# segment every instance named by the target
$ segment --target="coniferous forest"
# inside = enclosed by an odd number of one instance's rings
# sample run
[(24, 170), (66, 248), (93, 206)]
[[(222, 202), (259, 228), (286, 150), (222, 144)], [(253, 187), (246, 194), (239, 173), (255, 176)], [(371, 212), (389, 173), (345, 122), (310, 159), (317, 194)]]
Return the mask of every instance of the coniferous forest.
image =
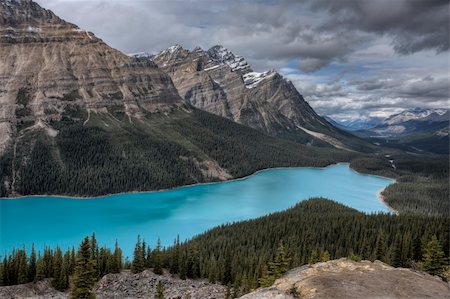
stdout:
[(54, 287), (60, 290), (66, 290), (72, 282), (71, 294), (74, 298), (90, 294), (92, 286), (104, 275), (110, 273), (117, 273), (126, 267), (135, 273), (151, 268), (158, 275), (165, 269), (182, 278), (206, 278), (211, 282), (216, 282), (228, 285), (236, 296), (247, 292), (260, 286), (267, 286), (289, 269), (301, 265), (345, 257), (357, 260), (380, 260), (396, 267), (410, 267), (448, 278), (449, 235), (450, 221), (449, 217), (387, 214), (365, 214), (326, 199), (312, 199), (300, 203), (285, 211), (275, 213), (252, 220), (223, 225), (212, 229), (190, 240), (183, 242), (175, 238), (173, 246), (163, 249), (158, 241), (154, 241), (153, 246), (138, 237), (132, 261), (124, 261), (118, 244), (112, 249), (99, 247), (94, 235), (83, 240), (78, 249), (72, 248), (64, 252), (59, 248), (46, 250), (37, 253), (34, 249), (28, 253), (23, 249), (18, 249), (3, 258), (0, 271), (1, 285), (10, 285), (52, 278)]

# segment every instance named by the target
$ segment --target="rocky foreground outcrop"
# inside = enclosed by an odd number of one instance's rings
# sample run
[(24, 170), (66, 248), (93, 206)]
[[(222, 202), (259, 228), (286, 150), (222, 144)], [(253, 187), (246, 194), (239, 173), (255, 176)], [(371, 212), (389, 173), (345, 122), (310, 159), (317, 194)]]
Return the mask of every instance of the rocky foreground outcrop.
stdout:
[[(327, 262), (295, 268), (276, 281), (272, 287), (259, 289), (239, 298), (246, 299), (281, 299), (304, 298), (428, 298), (450, 298), (450, 285), (438, 277), (404, 268), (395, 268), (378, 261), (374, 262), (366, 261), (356, 262), (344, 258)], [(171, 277), (170, 274), (156, 275), (151, 270), (136, 274), (126, 271), (119, 274), (108, 274), (100, 280), (95, 288), (98, 299), (121, 298), (153, 298), (155, 294), (157, 285), (160, 281), (164, 286), (164, 292), (165, 298), (172, 299), (178, 298), (205, 299), (226, 299), (227, 287), (217, 284), (211, 284), (204, 280), (182, 280), (178, 278)], [(68, 298), (69, 294), (57, 291), (52, 288), (49, 280), (16, 286), (0, 287), (0, 298), (55, 298), (59, 299)]]
[[(119, 298), (123, 299), (154, 298), (156, 292), (156, 288), (159, 282), (163, 284), (165, 298), (178, 298), (182, 299), (186, 298), (195, 299), (222, 299), (226, 297), (226, 287), (218, 284), (211, 284), (204, 280), (194, 280), (188, 279), (184, 280), (172, 277), (170, 274), (160, 275), (156, 275), (150, 269), (138, 274), (134, 274), (128, 271), (124, 271), (119, 274), (110, 274), (105, 276), (97, 283), (96, 290), (96, 299), (108, 299)], [(45, 280), (37, 283), (32, 283), (16, 286), (0, 287), (0, 298), (35, 298), (45, 298), (64, 299), (69, 298), (69, 292), (59, 292), (52, 288), (49, 280)]]
[(245, 299), (268, 299), (315, 298), (450, 298), (450, 288), (448, 283), (444, 282), (438, 277), (404, 268), (395, 268), (378, 261), (373, 262), (367, 261), (356, 262), (348, 259), (341, 259), (297, 268), (292, 270), (276, 281), (272, 287), (260, 289), (240, 298)]

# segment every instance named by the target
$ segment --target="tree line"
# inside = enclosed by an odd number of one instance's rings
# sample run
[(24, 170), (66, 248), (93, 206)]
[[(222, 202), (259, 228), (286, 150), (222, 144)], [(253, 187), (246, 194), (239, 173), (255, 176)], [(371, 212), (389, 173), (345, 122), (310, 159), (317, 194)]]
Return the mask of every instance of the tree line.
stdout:
[(91, 238), (87, 237), (83, 239), (77, 251), (74, 247), (63, 252), (59, 246), (54, 249), (45, 248), (42, 255), (40, 251), (37, 254), (33, 244), (29, 255), (24, 248), (13, 250), (11, 253), (3, 257), (3, 261), (0, 265), (0, 285), (14, 285), (40, 281), (47, 278), (51, 278), (53, 287), (58, 290), (63, 291), (68, 290), (71, 280), (73, 285), (71, 292), (71, 298), (90, 298), (92, 291), (92, 286), (103, 276), (110, 273), (120, 273), (124, 267), (124, 261), (122, 257), (122, 251), (116, 242), (114, 250), (104, 247), (99, 247), (94, 233)]

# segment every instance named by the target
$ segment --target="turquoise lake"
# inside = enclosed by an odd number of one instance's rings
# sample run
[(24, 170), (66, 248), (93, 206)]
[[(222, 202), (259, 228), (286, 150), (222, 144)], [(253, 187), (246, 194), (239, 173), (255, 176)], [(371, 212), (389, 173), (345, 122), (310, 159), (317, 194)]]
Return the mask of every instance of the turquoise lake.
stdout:
[(313, 197), (326, 197), (363, 212), (389, 212), (388, 208), (378, 199), (377, 193), (394, 181), (390, 179), (362, 174), (352, 171), (347, 164), (338, 164), (323, 168), (288, 168), (264, 170), (244, 179), (211, 184), (188, 186), (166, 191), (120, 194), (97, 198), (77, 199), (61, 197), (35, 196), (0, 200), (1, 231), (0, 256), (16, 247), (30, 247), (33, 242), (38, 250), (46, 246), (54, 247), (58, 244), (64, 249), (73, 245), (77, 247), (84, 236), (95, 233), (100, 244), (112, 247), (117, 239), (126, 256), (131, 257), (138, 233), (153, 247), (159, 237), (163, 246), (171, 245), (177, 236), (184, 240), (220, 224), (253, 218), (291, 207), (300, 201)]

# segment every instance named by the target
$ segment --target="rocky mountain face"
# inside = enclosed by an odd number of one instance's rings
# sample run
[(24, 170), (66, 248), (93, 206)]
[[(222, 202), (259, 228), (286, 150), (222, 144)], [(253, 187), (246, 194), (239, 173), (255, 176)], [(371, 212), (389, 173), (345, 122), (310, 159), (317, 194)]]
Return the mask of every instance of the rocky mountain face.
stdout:
[[(299, 93), (291, 82), (275, 71), (269, 71), (261, 73), (254, 72), (244, 58), (235, 54), (223, 47), (218, 45), (204, 51), (198, 47), (189, 52), (178, 44), (147, 58), (155, 63), (170, 76), (180, 95), (195, 107), (276, 136), (287, 137), (303, 143), (332, 146), (340, 148), (352, 147), (346, 143), (350, 137), (334, 127), (321, 117), (317, 115)], [(137, 54), (133, 57), (139, 57), (146, 56)]]
[(378, 261), (373, 262), (367, 261), (356, 262), (346, 259), (341, 259), (297, 268), (290, 271), (268, 288), (259, 289), (240, 298), (245, 299), (261, 299), (328, 298), (448, 298), (450, 294), (449, 284), (434, 276), (424, 273), (402, 268), (395, 268)]
[[(128, 271), (124, 271), (119, 274), (109, 274), (103, 277), (97, 284), (95, 288), (96, 298), (102, 299), (123, 298), (135, 299), (144, 298), (155, 298), (157, 286), (160, 281), (164, 288), (164, 297), (170, 299), (182, 298), (201, 299), (225, 299), (227, 290), (225, 286), (218, 284), (213, 284), (203, 280), (196, 280), (188, 279), (184, 280), (174, 277), (169, 274), (159, 275), (154, 274), (151, 270), (146, 270), (140, 273), (134, 274)], [(27, 298), (46, 298), (65, 299), (70, 297), (68, 292), (61, 292), (54, 289), (51, 285), (51, 280), (45, 280), (40, 282), (14, 286), (0, 287), (0, 298), (20, 299)]]
[(34, 126), (46, 127), (49, 122), (61, 120), (65, 111), (79, 109), (89, 112), (104, 112), (120, 110), (131, 116), (139, 116), (142, 111), (168, 111), (185, 103), (179, 96), (169, 77), (150, 61), (142, 61), (130, 57), (110, 47), (92, 33), (84, 30), (59, 18), (49, 10), (44, 9), (30, 0), (6, 0), (0, 2), (0, 84), (0, 148), (4, 149), (23, 128)]

